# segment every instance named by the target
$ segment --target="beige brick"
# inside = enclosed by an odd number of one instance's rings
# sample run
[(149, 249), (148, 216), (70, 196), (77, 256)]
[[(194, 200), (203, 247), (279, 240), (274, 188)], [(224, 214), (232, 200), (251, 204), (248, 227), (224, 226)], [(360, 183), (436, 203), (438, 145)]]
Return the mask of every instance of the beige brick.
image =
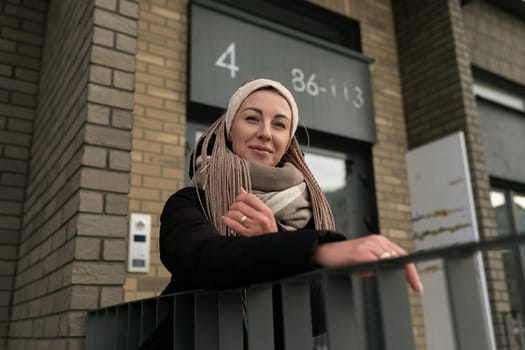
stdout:
[(129, 111), (122, 110), (118, 110), (114, 109), (112, 115), (112, 126), (122, 129), (131, 130), (133, 126), (133, 116), (131, 112)]
[[(146, 212), (153, 213), (157, 213), (161, 212), (164, 205), (164, 201), (148, 201), (144, 200), (142, 206), (144, 211)], [(168, 190), (172, 189), (172, 193), (176, 191), (180, 187), (178, 183), (176, 183), (174, 187), (169, 187), (165, 189)]]
[[(2, 37), (6, 39), (10, 39), (14, 40), (19, 43), (24, 43), (36, 45), (41, 47), (43, 40), (42, 35), (37, 34), (33, 34), (12, 28), (4, 27), (2, 30)], [(42, 14), (39, 15), (42, 16)]]
[(103, 27), (122, 33), (134, 36), (136, 36), (137, 32), (137, 23), (135, 20), (126, 18), (118, 15), (112, 12), (97, 8), (95, 8), (94, 15), (94, 23), (99, 26)]
[(129, 186), (129, 176), (126, 174), (94, 169), (83, 169), (80, 176), (81, 178), (81, 185), (88, 189), (92, 189), (105, 190), (124, 193), (127, 193)]
[(114, 284), (123, 284), (125, 279), (125, 265), (121, 262), (98, 262), (76, 261), (73, 263), (72, 278), (72, 283), (77, 284), (101, 285)]
[(90, 166), (102, 168), (106, 167), (107, 163), (107, 150), (103, 148), (99, 147), (86, 146), (84, 149), (84, 153), (82, 159), (82, 164)]
[(79, 193), (80, 198), (79, 205), (79, 210), (83, 212), (101, 213), (103, 209), (103, 194), (99, 192), (81, 190)]
[(61, 315), (60, 322), (61, 335), (64, 336), (76, 337), (80, 337), (85, 336), (86, 326), (86, 321), (87, 313), (83, 312), (71, 312)]
[(156, 15), (168, 18), (176, 21), (180, 21), (183, 18), (180, 13), (166, 9), (167, 8), (156, 6), (152, 6), (151, 8), (151, 12)]
[(106, 261), (124, 261), (126, 258), (126, 241), (121, 239), (115, 240), (111, 240), (107, 239), (103, 241), (103, 259)]
[(114, 32), (100, 27), (95, 27), (93, 33), (93, 42), (96, 44), (103, 46), (109, 47), (113, 47), (115, 42)]
[(129, 152), (127, 152), (112, 150), (109, 155), (109, 166), (111, 169), (123, 171), (129, 171), (130, 169), (130, 156)]
[(121, 34), (122, 33), (117, 33), (116, 38), (116, 48), (119, 50), (127, 52), (131, 54), (136, 54), (137, 50), (137, 40), (136, 38)]
[(160, 199), (160, 194), (158, 190), (143, 188), (134, 188), (130, 190), (129, 197), (132, 199), (140, 199), (142, 200), (147, 199), (151, 199), (156, 200)]
[(92, 52), (91, 59), (93, 63), (118, 69), (129, 72), (134, 72), (135, 68), (135, 56), (99, 46), (92, 46)]
[(133, 94), (130, 92), (121, 91), (114, 89), (105, 87), (100, 85), (90, 84), (88, 94), (88, 101), (107, 105), (120, 108), (127, 109), (131, 109), (133, 105)]
[[(149, 96), (145, 94), (135, 94), (135, 103), (142, 105), (161, 108), (164, 106), (163, 100), (161, 98)], [(0, 103), (0, 107), (2, 106)]]
[(103, 106), (91, 103), (88, 103), (88, 110), (87, 121), (90, 122), (98, 124), (109, 125), (110, 113), (110, 108)]
[(120, 71), (114, 71), (113, 74), (113, 86), (126, 90), (133, 91), (134, 89), (134, 74)]
[(119, 13), (125, 16), (134, 18), (138, 18), (139, 12), (139, 7), (138, 3), (130, 1), (122, 0), (120, 1), (119, 12)]
[(127, 220), (125, 216), (116, 216), (82, 213), (78, 215), (78, 234), (82, 236), (111, 237), (126, 237), (127, 233)]
[(75, 258), (82, 260), (95, 260), (99, 259), (100, 255), (101, 247), (101, 243), (100, 239), (82, 237), (78, 237), (75, 241)]
[(95, 6), (98, 7), (99, 7), (113, 11), (116, 11), (117, 9), (117, 0), (95, 0)]
[(156, 153), (160, 153), (161, 149), (161, 145), (159, 142), (155, 142), (150, 140), (141, 140), (134, 136), (133, 145), (133, 149), (137, 149), (139, 151), (143, 151)]
[(179, 144), (180, 142), (180, 137), (177, 135), (175, 135), (167, 133), (157, 132), (149, 130), (145, 130), (145, 138), (149, 140), (155, 140), (158, 142), (170, 144)]
[(156, 120), (148, 118), (136, 118), (134, 126), (136, 127), (134, 128), (143, 128), (155, 130), (160, 131), (163, 129), (163, 122), (159, 120)]
[(179, 72), (175, 71), (172, 69), (165, 68), (156, 65), (150, 64), (147, 68), (147, 72), (154, 75), (161, 76), (167, 79), (178, 79), (179, 77)]
[(165, 104), (165, 109), (168, 111), (178, 112), (183, 114), (186, 113), (186, 107), (184, 103), (181, 103), (181, 101), (166, 101)]
[(128, 212), (128, 196), (124, 195), (114, 194), (111, 193), (106, 195), (105, 200), (105, 209), (108, 214), (115, 214), (126, 215)]
[(92, 67), (91, 65), (90, 76), (90, 81), (98, 84), (105, 85), (111, 85), (112, 75), (112, 70), (108, 68), (100, 66), (94, 65)]
[(154, 85), (162, 87), (164, 84), (164, 78), (160, 76), (155, 76), (150, 74), (146, 74), (142, 72), (138, 71), (136, 74), (135, 78), (137, 82), (142, 82), (147, 84), (148, 85)]
[(85, 141), (91, 144), (102, 146), (108, 146), (113, 147), (124, 150), (131, 150), (131, 134), (127, 130), (123, 130), (101, 126), (88, 124), (85, 129), (86, 129), (85, 136)]
[(106, 286), (101, 288), (101, 296), (100, 307), (103, 307), (118, 304), (123, 302), (124, 296), (124, 291), (122, 287), (106, 287)]
[[(139, 51), (136, 56), (137, 60), (137, 61), (152, 64), (152, 65), (163, 66), (165, 65), (165, 61), (164, 58), (158, 55), (153, 55), (145, 52)], [(148, 71), (151, 66), (148, 65)]]
[(176, 188), (177, 185), (177, 181), (167, 179), (152, 177), (145, 176), (143, 179), (144, 186), (154, 189), (175, 188)]
[(165, 99), (176, 100), (180, 100), (181, 98), (180, 94), (178, 92), (167, 89), (160, 88), (153, 86), (148, 86), (147, 89), (148, 94), (159, 97)]

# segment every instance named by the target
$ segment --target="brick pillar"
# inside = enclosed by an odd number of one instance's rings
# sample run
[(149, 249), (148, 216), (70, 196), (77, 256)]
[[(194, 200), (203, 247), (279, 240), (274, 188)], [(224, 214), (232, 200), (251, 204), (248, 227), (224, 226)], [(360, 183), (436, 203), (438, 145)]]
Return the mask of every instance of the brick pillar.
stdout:
[[(483, 239), (496, 236), (494, 213), (490, 203), (489, 194), (490, 187), (481, 134), (475, 101), (472, 91), (472, 77), (469, 54), (466, 43), (465, 30), (459, 0), (437, 1), (417, 1), (399, 0), (393, 2), (404, 102), (409, 147), (413, 148), (454, 132), (461, 131), (465, 132), (465, 138), (479, 233)], [(501, 312), (508, 311), (503, 267), (500, 254), (496, 252), (489, 252), (484, 258), (491, 307), (498, 348), (507, 349)]]
[[(131, 138), (138, 3), (124, 0), (94, 0), (90, 1), (49, 1), (38, 89), (38, 96), (29, 157), (30, 158), (19, 243), (8, 344), (8, 349), (82, 349), (84, 341), (86, 310), (122, 301), (125, 267)], [(24, 4), (40, 3), (25, 0)]]
[(27, 181), (28, 160), (35, 113), (36, 99), (41, 50), (43, 41), (47, 2), (41, 1), (10, 1), (0, 3), (0, 350), (6, 349), (11, 311), (12, 291), (14, 284), (20, 227), (21, 229), (24, 192)]

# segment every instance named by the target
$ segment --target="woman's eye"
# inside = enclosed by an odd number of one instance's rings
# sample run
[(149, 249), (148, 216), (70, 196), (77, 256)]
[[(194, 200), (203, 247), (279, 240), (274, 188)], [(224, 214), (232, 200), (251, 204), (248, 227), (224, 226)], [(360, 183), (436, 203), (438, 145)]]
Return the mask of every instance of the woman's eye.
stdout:
[(255, 122), (259, 119), (255, 116), (248, 116), (245, 118), (247, 121), (254, 122)]
[(285, 129), (286, 127), (287, 126), (283, 123), (281, 122), (277, 122), (273, 124), (275, 125), (274, 126), (280, 129)]

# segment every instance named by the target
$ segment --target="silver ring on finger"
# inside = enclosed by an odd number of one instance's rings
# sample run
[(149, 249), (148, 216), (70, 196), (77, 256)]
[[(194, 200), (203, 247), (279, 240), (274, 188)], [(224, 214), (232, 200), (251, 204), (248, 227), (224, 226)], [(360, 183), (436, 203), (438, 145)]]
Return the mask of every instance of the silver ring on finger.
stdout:
[(383, 259), (392, 257), (392, 254), (389, 252), (386, 251), (382, 253), (379, 257), (379, 259)]
[(246, 215), (243, 215), (241, 219), (240, 220), (240, 224), (242, 224), (246, 221), (247, 217)]

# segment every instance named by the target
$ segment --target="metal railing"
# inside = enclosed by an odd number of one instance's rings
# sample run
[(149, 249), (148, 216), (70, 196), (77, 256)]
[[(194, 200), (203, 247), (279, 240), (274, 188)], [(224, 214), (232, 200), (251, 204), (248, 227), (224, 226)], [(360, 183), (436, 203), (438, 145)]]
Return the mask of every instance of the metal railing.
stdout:
[[(525, 245), (525, 235), (487, 240), (414, 253), (409, 256), (335, 269), (320, 270), (277, 281), (246, 287), (247, 316), (243, 316), (241, 301), (242, 289), (219, 291), (196, 291), (163, 296), (130, 302), (94, 310), (88, 313), (86, 336), (86, 349), (139, 349), (142, 342), (152, 335), (158, 325), (171, 318), (174, 349), (195, 350), (225, 349), (230, 350), (271, 350), (282, 346), (286, 349), (314, 349), (312, 330), (312, 312), (310, 290), (311, 281), (318, 280), (322, 289), (321, 295), (326, 329), (326, 341), (330, 350), (349, 349), (363, 349), (362, 336), (359, 332), (354, 283), (356, 272), (375, 270), (381, 317), (381, 325), (384, 348), (390, 350), (408, 350), (415, 349), (408, 290), (403, 266), (408, 262), (418, 262), (435, 259), (443, 260), (456, 345), (457, 349), (490, 349), (489, 341), (490, 331), (483, 322), (481, 293), (469, 293), (465, 286), (475, 285), (477, 276), (475, 264), (476, 256), (481, 252)], [(274, 303), (272, 291), (274, 286), (280, 286), (281, 314), (282, 325), (277, 329), (274, 323)], [(246, 330), (242, 327), (245, 319)]]

